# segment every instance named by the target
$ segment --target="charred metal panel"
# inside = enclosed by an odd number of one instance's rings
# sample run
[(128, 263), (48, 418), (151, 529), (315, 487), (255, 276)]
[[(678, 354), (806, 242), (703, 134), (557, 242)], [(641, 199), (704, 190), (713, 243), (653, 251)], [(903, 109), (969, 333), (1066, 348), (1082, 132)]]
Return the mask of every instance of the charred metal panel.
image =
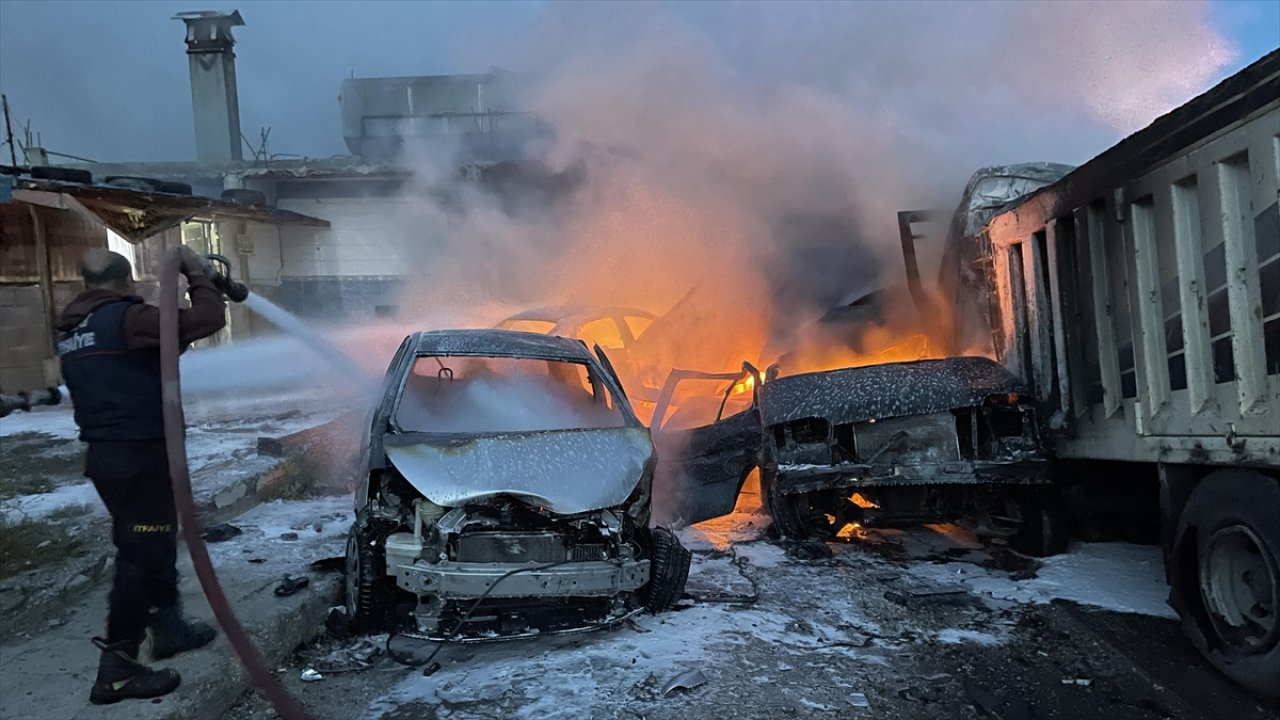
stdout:
[(779, 465), (776, 486), (778, 494), (787, 495), (831, 489), (856, 489), (860, 487), (896, 487), (942, 485), (973, 485), (996, 482), (1015, 484), (1036, 484), (1047, 482), (1048, 461), (1041, 459), (1025, 460), (934, 463), (876, 467), (859, 463), (843, 463), (835, 465)]
[(910, 465), (928, 463), (937, 464), (961, 461), (955, 417), (948, 411), (923, 416), (902, 417), (858, 424), (856, 430), (860, 461), (872, 466)]
[(880, 365), (782, 377), (764, 384), (760, 391), (760, 405), (764, 425), (771, 426), (803, 418), (818, 417), (827, 418), (833, 425), (877, 419), (925, 414), (982, 404), (988, 396), (1019, 392), (1020, 385), (1016, 378), (999, 364), (984, 357), (957, 357), (947, 359)]

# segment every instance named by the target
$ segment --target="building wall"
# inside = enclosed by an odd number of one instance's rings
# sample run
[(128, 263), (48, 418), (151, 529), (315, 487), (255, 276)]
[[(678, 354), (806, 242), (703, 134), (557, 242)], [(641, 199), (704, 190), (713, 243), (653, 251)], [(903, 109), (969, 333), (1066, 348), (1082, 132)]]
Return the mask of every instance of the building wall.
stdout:
[[(38, 285), (2, 285), (0, 289), (0, 384), (0, 392), (10, 393), (46, 387), (60, 383), (60, 375), (55, 357), (52, 352), (52, 330), (45, 318), (42, 294)], [(77, 282), (58, 283), (54, 285), (54, 304), (61, 310), (83, 286)]]
[[(300, 316), (330, 320), (372, 317), (396, 306), (403, 278), (428, 255), (432, 245), (438, 242), (439, 231), (416, 216), (415, 209), (421, 200), (400, 195), (384, 196), (277, 198), (277, 207), (329, 220), (330, 229), (298, 227), (252, 227), (255, 249), (250, 264), (254, 290)], [(346, 190), (335, 185), (334, 192)]]
[[(59, 383), (58, 363), (52, 352), (52, 328), (41, 290), (36, 238), (29, 205), (21, 202), (0, 202), (0, 391), (8, 393), (45, 387)], [(83, 253), (90, 248), (107, 246), (106, 232), (72, 212), (35, 207), (47, 243), (50, 275), (54, 281), (52, 315), (60, 311), (81, 288), (79, 266)]]

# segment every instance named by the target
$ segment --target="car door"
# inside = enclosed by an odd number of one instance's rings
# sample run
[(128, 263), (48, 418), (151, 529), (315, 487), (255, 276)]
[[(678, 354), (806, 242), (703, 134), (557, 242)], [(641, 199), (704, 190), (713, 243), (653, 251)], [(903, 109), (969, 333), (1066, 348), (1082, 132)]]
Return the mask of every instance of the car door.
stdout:
[[(761, 375), (748, 362), (739, 373), (711, 373), (676, 369), (669, 375), (659, 395), (651, 427), (657, 455), (653, 492), (653, 515), (656, 524), (679, 526), (700, 522), (731, 513), (746, 477), (761, 463), (762, 435), (758, 398)], [(695, 386), (707, 386), (708, 392), (701, 392)], [(715, 415), (699, 414), (712, 409)], [(691, 386), (680, 392), (680, 384)]]

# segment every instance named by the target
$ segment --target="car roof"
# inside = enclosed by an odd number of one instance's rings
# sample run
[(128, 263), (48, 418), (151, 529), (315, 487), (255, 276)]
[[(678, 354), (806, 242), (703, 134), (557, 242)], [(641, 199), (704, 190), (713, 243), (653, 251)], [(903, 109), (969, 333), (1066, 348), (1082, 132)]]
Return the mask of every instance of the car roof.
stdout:
[(428, 331), (414, 333), (411, 337), (415, 353), (421, 355), (464, 355), (510, 357), (524, 357), (581, 362), (595, 364), (597, 360), (582, 341), (577, 339), (511, 330), (495, 329), (461, 329)]

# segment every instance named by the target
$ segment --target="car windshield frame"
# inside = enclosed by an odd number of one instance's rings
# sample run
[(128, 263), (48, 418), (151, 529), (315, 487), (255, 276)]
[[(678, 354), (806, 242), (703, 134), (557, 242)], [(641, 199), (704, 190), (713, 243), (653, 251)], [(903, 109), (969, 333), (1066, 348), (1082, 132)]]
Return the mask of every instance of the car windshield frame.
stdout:
[[(630, 405), (621, 387), (599, 362), (588, 355), (580, 358), (555, 354), (529, 353), (511, 354), (493, 350), (484, 352), (444, 352), (418, 351), (411, 353), (403, 364), (394, 389), (394, 396), (387, 413), (388, 433), (408, 437), (441, 438), (484, 437), (517, 434), (568, 432), (586, 432), (624, 428), (643, 427)], [(419, 361), (435, 359), (441, 362), (447, 358), (473, 358), (501, 360), (558, 362), (583, 367), (596, 388), (602, 388), (612, 405), (611, 411), (619, 414), (622, 423), (612, 427), (574, 427), (554, 429), (440, 432), (405, 429), (400, 426), (398, 416), (408, 381)]]

